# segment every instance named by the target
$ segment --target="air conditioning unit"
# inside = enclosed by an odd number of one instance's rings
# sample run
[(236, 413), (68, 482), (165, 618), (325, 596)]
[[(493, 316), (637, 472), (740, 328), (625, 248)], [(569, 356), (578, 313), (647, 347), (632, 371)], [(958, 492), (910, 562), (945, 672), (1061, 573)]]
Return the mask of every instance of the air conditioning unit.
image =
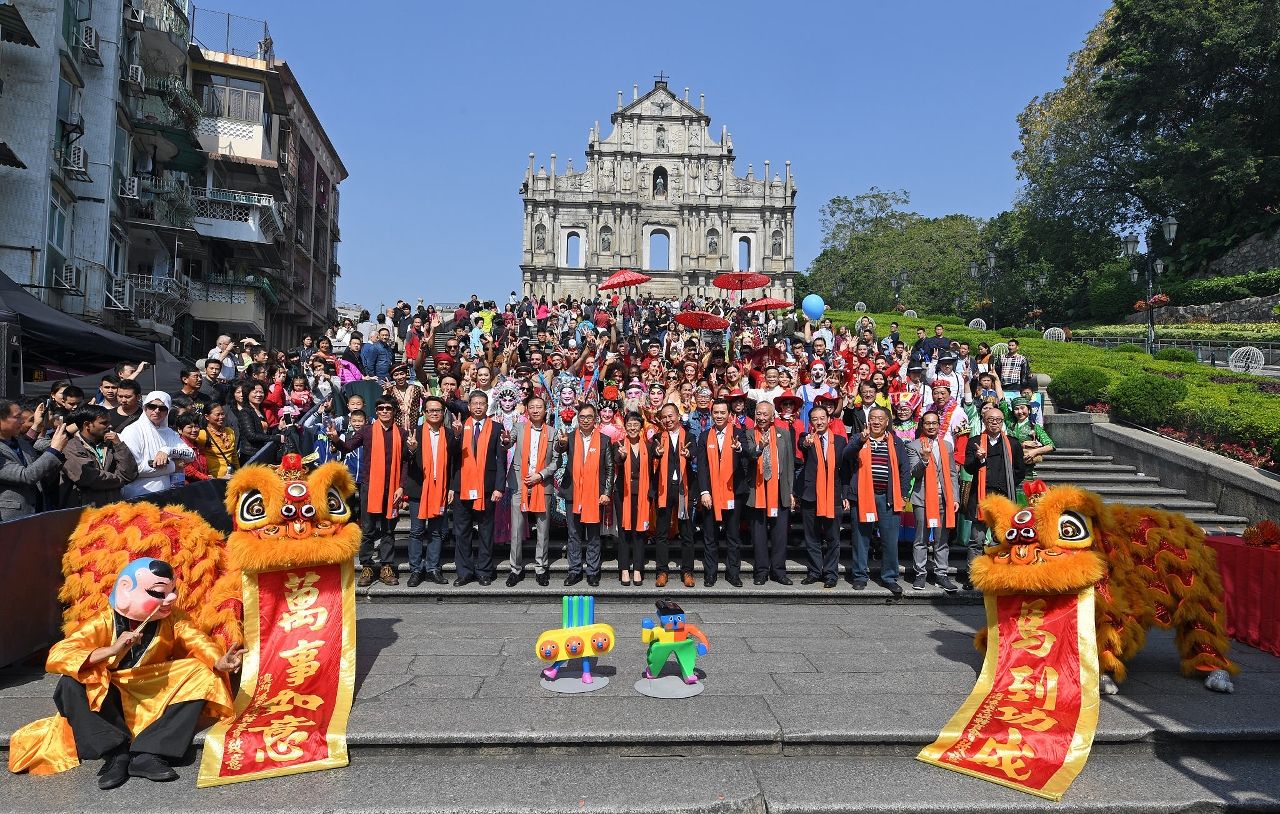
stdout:
[(144, 20), (144, 9), (126, 5), (124, 9), (124, 23), (127, 29), (141, 30), (145, 27)]
[(132, 312), (135, 305), (135, 297), (132, 285), (126, 278), (113, 278), (110, 282), (110, 286), (106, 293), (105, 307), (109, 310)]
[(83, 173), (87, 172), (89, 161), (86, 150), (82, 147), (78, 145), (72, 145), (64, 149), (63, 154), (63, 168), (74, 173)]
[(54, 271), (54, 284), (56, 288), (77, 296), (83, 296), (84, 286), (84, 270), (71, 263), (65, 263), (60, 272)]
[(100, 35), (96, 28), (85, 24), (81, 29), (80, 35), (81, 55), (82, 61), (95, 65), (102, 66), (99, 48), (100, 44)]
[(143, 89), (145, 85), (145, 73), (142, 65), (132, 64), (128, 66), (127, 83), (139, 89)]
[(119, 195), (121, 198), (138, 200), (139, 196), (139, 178), (135, 176), (122, 179), (120, 186)]

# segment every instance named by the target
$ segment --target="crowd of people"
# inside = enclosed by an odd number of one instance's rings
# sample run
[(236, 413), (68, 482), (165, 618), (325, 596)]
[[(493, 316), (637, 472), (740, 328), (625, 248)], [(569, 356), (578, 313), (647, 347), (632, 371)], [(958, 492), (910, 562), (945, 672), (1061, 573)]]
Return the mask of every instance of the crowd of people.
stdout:
[[(621, 585), (666, 584), (670, 574), (693, 588), (696, 556), (701, 554), (704, 585), (740, 585), (743, 554), (753, 561), (752, 579), (787, 584), (786, 549), (790, 530), (803, 531), (808, 572), (801, 582), (835, 588), (845, 538), (852, 588), (865, 589), (876, 555), (884, 587), (901, 594), (898, 543), (904, 523), (911, 538), (913, 586), (957, 590), (947, 568), (952, 541), (980, 553), (987, 532), (977, 504), (988, 493), (1017, 497), (1035, 465), (1054, 446), (1043, 429), (1036, 382), (1014, 339), (1001, 349), (949, 339), (942, 324), (909, 338), (866, 317), (845, 327), (790, 311), (747, 311), (726, 300), (676, 300), (602, 293), (591, 299), (520, 298), (513, 292), (503, 307), (474, 295), (451, 313), (402, 301), (372, 319), (364, 312), (287, 351), (225, 336), (197, 364), (181, 369), (179, 390), (143, 392), (134, 363), (104, 374), (94, 395), (61, 382), (46, 401), (0, 403), (0, 518), (144, 495), (192, 481), (228, 477), (245, 462), (274, 462), (283, 451), (347, 463), (360, 487), (354, 502), (364, 532), (358, 584), (398, 584), (395, 538), (400, 513), (407, 513), (409, 586), (444, 582), (443, 543), (453, 537), (456, 586), (496, 581), (501, 552), (509, 552), (506, 585), (517, 585), (531, 567), (538, 584), (549, 585), (553, 529), (566, 531), (567, 585), (601, 580), (605, 539), (614, 541)], [(680, 315), (695, 311), (721, 316), (730, 326), (722, 330), (686, 329)], [(525, 563), (524, 541), (534, 537), (533, 563)]]

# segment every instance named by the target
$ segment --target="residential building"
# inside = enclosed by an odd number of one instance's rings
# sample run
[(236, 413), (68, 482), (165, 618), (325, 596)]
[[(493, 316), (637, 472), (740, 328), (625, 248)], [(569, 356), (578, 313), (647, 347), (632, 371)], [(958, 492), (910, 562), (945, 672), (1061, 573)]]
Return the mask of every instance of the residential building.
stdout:
[[(134, 336), (162, 342), (181, 355), (198, 356), (222, 333), (256, 337), (273, 346), (292, 346), (303, 332), (323, 329), (334, 312), (334, 242), (337, 238), (337, 188), (347, 174), (293, 74), (276, 57), (267, 23), (194, 7), (186, 0), (15, 0), (0, 7), (0, 260), (0, 269), (47, 303), (77, 317)], [(295, 190), (305, 186), (312, 196), (299, 207), (308, 226), (307, 256), (297, 263)], [(310, 157), (309, 170), (290, 164), (294, 151)]]

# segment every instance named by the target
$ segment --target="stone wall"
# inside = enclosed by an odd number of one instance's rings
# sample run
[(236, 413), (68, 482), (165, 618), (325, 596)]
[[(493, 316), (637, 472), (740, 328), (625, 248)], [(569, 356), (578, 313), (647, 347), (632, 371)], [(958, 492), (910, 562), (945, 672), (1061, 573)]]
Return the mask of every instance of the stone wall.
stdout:
[[(1228, 302), (1188, 306), (1168, 306), (1155, 309), (1155, 320), (1157, 324), (1178, 324), (1190, 322), (1194, 319), (1202, 320), (1206, 318), (1212, 323), (1268, 322), (1275, 320), (1276, 316), (1274, 308), (1280, 301), (1280, 296), (1274, 295), (1265, 297), (1256, 297)], [(1125, 322), (1131, 324), (1145, 324), (1147, 320), (1146, 312), (1135, 312), (1123, 318)]]
[(1263, 233), (1257, 233), (1246, 239), (1224, 256), (1213, 261), (1204, 268), (1206, 277), (1234, 276), (1257, 270), (1280, 267), (1280, 230), (1270, 237)]

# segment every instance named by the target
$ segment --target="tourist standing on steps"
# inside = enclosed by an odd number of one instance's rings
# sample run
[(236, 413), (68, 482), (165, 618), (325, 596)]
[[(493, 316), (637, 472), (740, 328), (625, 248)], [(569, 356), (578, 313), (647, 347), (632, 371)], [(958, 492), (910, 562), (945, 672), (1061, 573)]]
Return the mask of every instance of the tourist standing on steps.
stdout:
[(399, 584), (394, 561), (394, 532), (404, 491), (402, 486), (411, 452), (405, 431), (395, 421), (396, 401), (388, 396), (380, 396), (375, 403), (375, 419), (343, 439), (334, 425), (329, 428), (328, 437), (330, 445), (344, 454), (361, 450), (360, 477), (362, 544), (358, 555), (362, 570), (356, 586), (366, 587), (372, 584), (376, 566), (379, 570), (378, 580), (389, 586)]
[(959, 505), (959, 469), (956, 463), (952, 444), (940, 435), (940, 417), (936, 411), (927, 411), (921, 418), (921, 436), (907, 443), (910, 472), (914, 480), (914, 490), (910, 497), (915, 519), (915, 536), (913, 544), (914, 579), (913, 588), (920, 591), (926, 586), (928, 566), (932, 563), (935, 584), (951, 594), (959, 589), (949, 578), (949, 540), (955, 532)]
[(1024, 454), (1021, 443), (1004, 433), (1005, 423), (1003, 412), (995, 404), (989, 403), (982, 407), (981, 416), (983, 431), (969, 439), (963, 468), (975, 479), (967, 497), (966, 512), (973, 522), (969, 542), (969, 562), (983, 555), (987, 526), (980, 508), (981, 501), (989, 494), (1000, 494), (1016, 502), (1017, 490), (1025, 475)]
[(550, 510), (554, 497), (552, 479), (559, 464), (552, 429), (546, 422), (546, 401), (538, 396), (532, 396), (525, 403), (527, 421), (516, 423), (512, 435), (513, 458), (507, 472), (506, 490), (512, 497), (510, 502), (511, 522), (510, 571), (506, 584), (512, 588), (524, 578), (522, 542), (527, 528), (533, 529), (537, 537), (534, 565), (537, 584), (544, 587), (549, 584), (549, 556)]
[(659, 415), (660, 431), (655, 437), (654, 453), (658, 460), (659, 480), (656, 499), (657, 528), (655, 575), (655, 586), (662, 589), (667, 583), (670, 563), (669, 539), (674, 525), (681, 549), (681, 579), (686, 587), (694, 588), (694, 542), (693, 505), (690, 501), (690, 485), (693, 473), (690, 467), (693, 439), (680, 424), (680, 414), (676, 405), (668, 403), (661, 408)]
[(740, 524), (752, 480), (748, 475), (748, 461), (753, 461), (758, 452), (747, 430), (732, 426), (730, 422), (730, 407), (725, 399), (716, 399), (711, 406), (712, 427), (699, 438), (696, 448), (696, 465), (703, 518), (704, 566), (704, 586), (715, 586), (718, 576), (718, 557), (720, 540), (726, 542), (725, 579), (733, 587), (742, 587), (740, 576)]
[(577, 415), (578, 426), (574, 432), (562, 426), (556, 444), (557, 450), (567, 454), (567, 472), (559, 491), (565, 501), (568, 530), (568, 574), (563, 584), (570, 587), (583, 579), (584, 558), (588, 585), (598, 588), (602, 560), (600, 530), (604, 508), (609, 503), (614, 481), (614, 457), (604, 448), (605, 438), (596, 427), (597, 413), (594, 405), (587, 403), (579, 407)]
[(849, 510), (850, 506), (842, 469), (846, 440), (829, 429), (830, 414), (826, 406), (816, 405), (810, 412), (810, 429), (801, 438), (800, 449), (803, 462), (795, 486), (803, 526), (808, 559), (807, 575), (801, 582), (806, 585), (822, 582), (825, 589), (837, 586), (840, 554), (840, 530), (844, 512)]
[(425, 423), (409, 432), (417, 438), (409, 460), (404, 486), (411, 523), (408, 544), (410, 572), (407, 587), (414, 588), (426, 580), (438, 585), (447, 584), (440, 562), (444, 536), (449, 523), (449, 515), (456, 497), (453, 481), (458, 467), (461, 449), (457, 434), (445, 423), (446, 409), (443, 400), (435, 396), (427, 396), (423, 408)]
[(620, 581), (623, 586), (642, 585), (645, 556), (645, 546), (651, 534), (650, 513), (656, 493), (654, 448), (650, 441), (642, 437), (644, 421), (639, 412), (630, 412), (624, 420), (625, 436), (614, 445), (616, 478), (620, 521), (618, 551)]
[(898, 539), (900, 528), (900, 517), (910, 485), (907, 451), (903, 442), (888, 430), (891, 419), (888, 409), (878, 406), (871, 408), (864, 431), (852, 438), (844, 453), (852, 479), (851, 487), (855, 514), (853, 526), (853, 586), (855, 590), (865, 589), (868, 577), (868, 552), (874, 535), (878, 530), (882, 545), (881, 580), (893, 596), (901, 596), (903, 590), (899, 585)]
[[(493, 554), (495, 506), (502, 499), (506, 469), (506, 445), (510, 441), (507, 432), (487, 416), (488, 396), (483, 390), (473, 390), (467, 401), (469, 414), (464, 423), (454, 419), (454, 430), (460, 432), (461, 453), (458, 474), (458, 487), (453, 513), (457, 578), (453, 584), (460, 587), (476, 581), (483, 586), (489, 586), (497, 574)], [(478, 538), (478, 548), (473, 551), (473, 532)]]
[(747, 506), (754, 551), (754, 584), (759, 587), (771, 579), (782, 585), (793, 584), (786, 572), (786, 547), (792, 511), (795, 501), (793, 490), (796, 467), (795, 444), (788, 426), (776, 424), (773, 404), (764, 400), (756, 405), (753, 432), (755, 445), (759, 452), (754, 468), (754, 477), (748, 493)]

